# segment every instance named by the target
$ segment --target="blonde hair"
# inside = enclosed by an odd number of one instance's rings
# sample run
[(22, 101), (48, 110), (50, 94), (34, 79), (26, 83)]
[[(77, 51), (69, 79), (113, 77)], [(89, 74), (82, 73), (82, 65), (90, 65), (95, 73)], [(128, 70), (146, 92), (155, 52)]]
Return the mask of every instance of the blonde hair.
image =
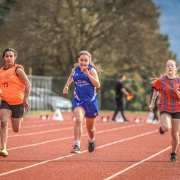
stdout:
[[(158, 79), (164, 76), (167, 76), (167, 73), (165, 72), (161, 74), (160, 73), (159, 77), (155, 75), (153, 78), (150, 78), (150, 83), (153, 84), (158, 80), (156, 79)], [(174, 60), (170, 60), (172, 59), (168, 60), (167, 59), (166, 65), (168, 61), (172, 61), (175, 65), (177, 70), (178, 68), (178, 66), (176, 61)], [(179, 79), (179, 75), (176, 70), (175, 77), (176, 75)]]
[[(82, 55), (87, 55), (88, 56), (90, 61), (89, 65), (93, 66), (96, 70), (98, 73), (104, 72), (103, 71), (100, 66), (96, 65), (92, 62), (92, 58), (90, 53), (89, 52), (89, 51), (84, 50), (82, 51), (78, 54), (78, 58)], [(75, 67), (79, 66), (79, 64), (77, 63), (75, 63), (74, 66)]]

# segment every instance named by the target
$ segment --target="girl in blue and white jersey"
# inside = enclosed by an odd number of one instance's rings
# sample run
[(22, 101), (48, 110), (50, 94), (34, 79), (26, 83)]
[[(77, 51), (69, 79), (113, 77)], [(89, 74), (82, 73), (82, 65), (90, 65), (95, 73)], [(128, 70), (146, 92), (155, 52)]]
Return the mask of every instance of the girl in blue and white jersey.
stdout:
[(88, 51), (81, 51), (78, 56), (78, 63), (76, 63), (74, 68), (73, 68), (71, 72), (63, 90), (63, 94), (67, 94), (68, 92), (69, 86), (73, 81), (74, 83), (74, 96), (72, 101), (73, 107), (72, 107), (75, 118), (76, 119), (74, 127), (74, 143), (73, 148), (70, 153), (80, 153), (80, 146), (82, 133), (82, 127), (83, 119), (86, 118), (86, 127), (89, 135), (88, 142), (88, 150), (89, 152), (93, 152), (95, 147), (95, 126), (94, 128), (96, 118), (98, 115), (98, 99), (96, 89), (100, 87), (100, 83), (98, 75), (98, 72), (101, 72), (102, 70), (92, 62), (91, 55)]

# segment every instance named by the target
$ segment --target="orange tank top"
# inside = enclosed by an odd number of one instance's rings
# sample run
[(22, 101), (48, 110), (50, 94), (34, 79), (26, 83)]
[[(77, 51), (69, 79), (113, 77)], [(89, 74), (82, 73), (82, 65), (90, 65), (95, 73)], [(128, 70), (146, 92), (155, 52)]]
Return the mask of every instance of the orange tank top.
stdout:
[(2, 101), (6, 101), (9, 105), (15, 105), (22, 104), (23, 102), (24, 94), (25, 86), (23, 82), (21, 81), (16, 73), (17, 68), (21, 68), (23, 71), (24, 69), (21, 65), (15, 64), (15, 65), (7, 69), (6, 70), (3, 66), (0, 70), (0, 88), (2, 91)]

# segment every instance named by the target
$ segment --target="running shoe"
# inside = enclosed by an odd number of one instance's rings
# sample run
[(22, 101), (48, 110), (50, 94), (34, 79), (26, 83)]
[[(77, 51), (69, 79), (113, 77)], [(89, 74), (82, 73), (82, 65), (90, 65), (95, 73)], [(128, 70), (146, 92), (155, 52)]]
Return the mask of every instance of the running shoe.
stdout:
[(91, 144), (89, 141), (88, 150), (89, 152), (93, 152), (95, 148), (94, 140)]
[(72, 148), (71, 153), (73, 153), (80, 154), (81, 152), (80, 153), (80, 148), (76, 145), (74, 145), (73, 150)]
[(117, 121), (112, 119), (111, 122), (113, 123), (117, 123), (115, 122)]
[(159, 130), (160, 134), (164, 134), (164, 132), (161, 128), (161, 127), (160, 125)]
[(111, 120), (112, 123), (119, 123), (124, 122), (124, 120)]
[(4, 148), (3, 147), (0, 151), (0, 156), (6, 157), (7, 155), (8, 157), (8, 153), (6, 149)]
[(173, 162), (177, 162), (178, 160), (177, 161), (177, 156), (175, 152), (174, 152), (170, 154), (170, 161)]
[(155, 118), (152, 122), (152, 124), (157, 124), (158, 122), (157, 118), (156, 120)]
[(124, 123), (126, 123), (130, 122), (130, 121), (126, 119), (125, 118)]

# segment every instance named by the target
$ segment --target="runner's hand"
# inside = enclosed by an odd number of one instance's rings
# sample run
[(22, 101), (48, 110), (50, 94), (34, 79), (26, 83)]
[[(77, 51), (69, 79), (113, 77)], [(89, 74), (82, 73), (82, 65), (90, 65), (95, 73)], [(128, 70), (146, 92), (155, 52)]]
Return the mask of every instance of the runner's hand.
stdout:
[(152, 112), (154, 109), (155, 105), (151, 103), (149, 107), (150, 112)]
[(23, 105), (26, 111), (30, 110), (31, 107), (30, 106), (28, 102), (28, 99), (24, 99), (26, 100), (23, 100)]
[(69, 87), (64, 87), (63, 92), (63, 94), (67, 94), (69, 89)]
[(82, 67), (81, 71), (86, 75), (88, 76), (89, 72), (87, 68), (88, 67), (83, 66), (85, 67)]

